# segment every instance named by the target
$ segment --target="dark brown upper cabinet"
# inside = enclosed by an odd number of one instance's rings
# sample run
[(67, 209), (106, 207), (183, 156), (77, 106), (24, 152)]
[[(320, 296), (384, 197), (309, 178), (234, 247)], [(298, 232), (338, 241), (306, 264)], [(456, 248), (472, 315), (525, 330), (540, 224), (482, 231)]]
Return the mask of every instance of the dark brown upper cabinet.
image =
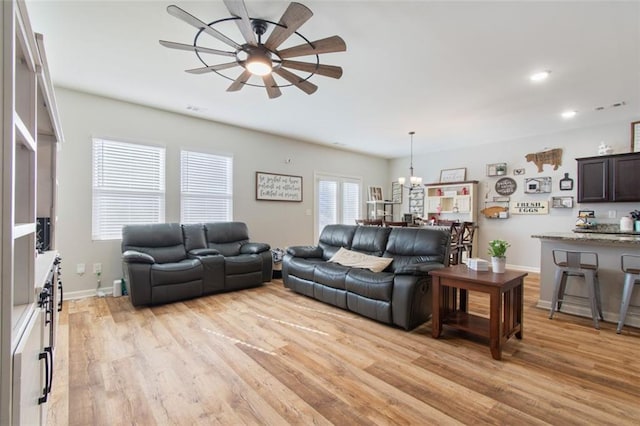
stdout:
[(577, 198), (579, 203), (601, 202), (631, 202), (640, 201), (640, 153), (630, 153), (595, 157), (581, 158), (577, 159), (578, 165), (578, 193)]

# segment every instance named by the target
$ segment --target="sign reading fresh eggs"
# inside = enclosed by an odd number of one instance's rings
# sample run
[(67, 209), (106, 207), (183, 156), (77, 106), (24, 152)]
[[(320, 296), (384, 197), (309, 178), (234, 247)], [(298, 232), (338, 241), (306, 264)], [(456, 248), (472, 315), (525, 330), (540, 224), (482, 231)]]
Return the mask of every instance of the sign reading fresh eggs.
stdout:
[(548, 205), (548, 201), (517, 201), (511, 205), (510, 210), (511, 214), (531, 215), (540, 214), (548, 214), (549, 210)]

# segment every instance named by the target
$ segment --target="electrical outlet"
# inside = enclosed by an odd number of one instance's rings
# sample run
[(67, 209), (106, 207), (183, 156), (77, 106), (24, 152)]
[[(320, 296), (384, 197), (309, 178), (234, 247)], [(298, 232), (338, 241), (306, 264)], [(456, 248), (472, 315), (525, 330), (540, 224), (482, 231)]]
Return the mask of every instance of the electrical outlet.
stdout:
[(609, 210), (608, 213), (608, 218), (613, 219), (617, 218), (616, 217), (616, 211), (614, 210)]
[(81, 275), (85, 273), (85, 264), (83, 263), (79, 263), (78, 265), (77, 263), (76, 273)]
[(93, 273), (96, 274), (101, 273), (102, 271), (102, 264), (100, 263), (94, 263), (93, 266)]

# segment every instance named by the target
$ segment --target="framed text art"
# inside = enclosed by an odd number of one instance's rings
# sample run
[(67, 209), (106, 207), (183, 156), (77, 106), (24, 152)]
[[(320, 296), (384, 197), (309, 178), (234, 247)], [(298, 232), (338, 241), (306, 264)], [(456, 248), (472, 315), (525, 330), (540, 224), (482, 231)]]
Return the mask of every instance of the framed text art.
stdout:
[(275, 201), (302, 202), (302, 184), (303, 178), (300, 176), (285, 175), (263, 172), (256, 172), (256, 200)]
[(465, 180), (466, 176), (466, 168), (457, 168), (455, 169), (447, 169), (441, 170), (440, 175), (440, 183), (460, 182)]
[(402, 203), (402, 198), (403, 194), (402, 189), (402, 185), (398, 182), (392, 182), (392, 202), (394, 203), (398, 203), (398, 204)]

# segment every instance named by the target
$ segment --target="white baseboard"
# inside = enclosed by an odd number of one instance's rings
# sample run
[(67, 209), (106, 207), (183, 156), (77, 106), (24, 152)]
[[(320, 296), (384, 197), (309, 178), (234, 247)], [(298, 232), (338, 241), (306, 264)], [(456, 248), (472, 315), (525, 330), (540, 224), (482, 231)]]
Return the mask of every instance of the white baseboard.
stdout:
[(518, 270), (521, 271), (535, 273), (539, 274), (540, 272), (540, 268), (538, 267), (523, 266), (519, 265), (507, 264), (506, 267), (508, 269)]
[[(64, 300), (73, 300), (82, 299), (90, 297), (94, 297), (99, 296), (94, 288), (90, 290), (84, 290), (69, 292), (64, 291)], [(113, 297), (113, 287), (111, 286), (109, 287), (101, 287), (101, 292), (103, 295), (103, 297)]]
[[(572, 304), (566, 301), (562, 303), (562, 308), (561, 313), (571, 314), (589, 318), (591, 318), (591, 311), (589, 307), (585, 306)], [(625, 325), (640, 328), (640, 316), (637, 314), (634, 315), (632, 311), (633, 307), (630, 307), (625, 320)], [(619, 312), (611, 312), (603, 311), (604, 320), (607, 322), (617, 323), (619, 319)], [(551, 301), (538, 300), (536, 307), (549, 311), (551, 307)], [(638, 312), (637, 307), (635, 312)]]

